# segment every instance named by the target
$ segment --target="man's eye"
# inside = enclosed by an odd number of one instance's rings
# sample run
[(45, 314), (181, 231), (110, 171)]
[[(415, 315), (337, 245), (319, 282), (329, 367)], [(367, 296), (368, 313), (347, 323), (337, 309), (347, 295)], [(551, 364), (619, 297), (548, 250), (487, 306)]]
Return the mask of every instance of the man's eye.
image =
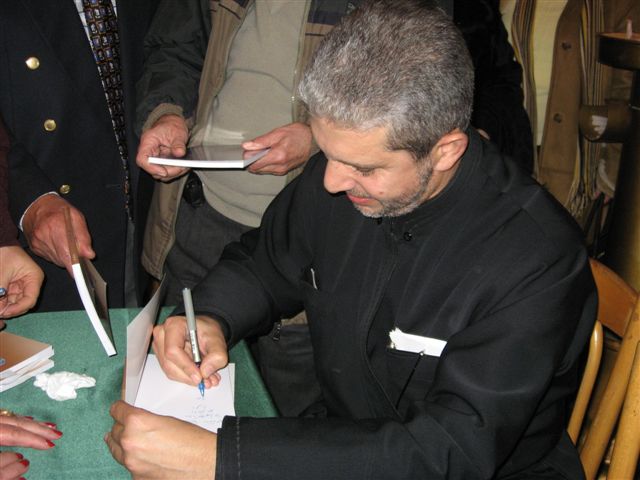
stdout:
[(358, 173), (365, 177), (371, 175), (376, 170), (374, 169), (357, 169)]

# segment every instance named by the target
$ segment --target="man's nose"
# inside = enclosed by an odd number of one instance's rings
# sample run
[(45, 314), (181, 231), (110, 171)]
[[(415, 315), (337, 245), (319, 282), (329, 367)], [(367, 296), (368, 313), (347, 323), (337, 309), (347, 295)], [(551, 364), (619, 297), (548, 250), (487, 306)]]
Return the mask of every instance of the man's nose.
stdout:
[(324, 186), (327, 191), (331, 193), (337, 193), (350, 190), (354, 187), (354, 181), (352, 178), (352, 173), (349, 169), (349, 167), (339, 162), (328, 159), (324, 177)]

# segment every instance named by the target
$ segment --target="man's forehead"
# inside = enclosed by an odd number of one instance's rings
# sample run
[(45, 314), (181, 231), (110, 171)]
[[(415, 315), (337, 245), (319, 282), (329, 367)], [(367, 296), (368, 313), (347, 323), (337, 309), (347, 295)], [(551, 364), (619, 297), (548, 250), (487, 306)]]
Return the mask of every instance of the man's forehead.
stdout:
[(408, 150), (397, 150), (389, 148), (386, 127), (377, 127), (366, 130), (358, 130), (339, 126), (335, 123), (319, 118), (311, 120), (310, 124), (315, 141), (328, 159), (362, 170), (381, 168), (397, 168), (399, 159), (414, 161), (413, 157)]
[(366, 130), (360, 130), (350, 127), (342, 126), (333, 122), (322, 119), (312, 119), (310, 124), (312, 132), (316, 141), (321, 148), (349, 151), (353, 153), (360, 152), (365, 152), (369, 150), (384, 151), (390, 151), (387, 147), (387, 132), (385, 127), (377, 127)]

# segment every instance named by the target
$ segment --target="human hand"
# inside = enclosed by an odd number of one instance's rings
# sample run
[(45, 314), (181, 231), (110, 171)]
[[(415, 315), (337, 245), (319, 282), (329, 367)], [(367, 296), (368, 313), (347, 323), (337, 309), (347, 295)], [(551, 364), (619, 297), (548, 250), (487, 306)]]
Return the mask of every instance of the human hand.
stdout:
[(163, 324), (154, 327), (153, 334), (153, 349), (163, 370), (170, 379), (197, 386), (203, 379), (206, 389), (219, 384), (220, 376), (216, 372), (228, 364), (228, 355), (226, 342), (222, 329), (217, 321), (208, 317), (196, 316), (198, 341), (202, 357), (200, 369), (196, 367), (192, 356), (190, 340), (187, 331), (186, 318), (182, 316), (169, 317)]
[(30, 462), (21, 454), (16, 452), (10, 452), (0, 452), (0, 480), (18, 480), (23, 478), (23, 476), (28, 470)]
[[(60, 438), (63, 434), (56, 429), (56, 425), (51, 423), (34, 421), (31, 417), (0, 415), (0, 446), (15, 446), (28, 447), (42, 450), (51, 448), (55, 446), (52, 441)], [(29, 468), (29, 462), (22, 454), (15, 452), (0, 452), (0, 480), (12, 480), (22, 478)]]
[(169, 157), (182, 158), (186, 153), (186, 146), (189, 134), (187, 126), (183, 117), (174, 114), (161, 116), (151, 128), (144, 132), (141, 137), (136, 158), (136, 162), (138, 166), (149, 173), (155, 180), (170, 181), (186, 173), (188, 168), (159, 165), (149, 163), (149, 156), (162, 157)]
[(27, 447), (42, 450), (48, 449), (55, 446), (52, 441), (59, 439), (62, 435), (55, 424), (47, 422), (38, 422), (31, 417), (14, 415), (0, 415), (0, 446), (10, 446)]
[[(10, 318), (24, 313), (35, 305), (45, 275), (40, 268), (20, 246), (6, 246), (0, 248), (0, 285), (6, 289), (6, 294), (0, 298), (0, 318)], [(1, 320), (0, 327), (4, 324)]]
[(65, 267), (70, 274), (72, 274), (71, 260), (65, 217), (65, 208), (69, 209), (72, 225), (76, 239), (78, 256), (90, 259), (96, 257), (91, 245), (91, 239), (86, 222), (82, 213), (68, 202), (57, 195), (43, 195), (34, 202), (28, 209), (23, 220), (23, 231), (31, 249), (34, 253), (61, 267)]
[(273, 130), (250, 141), (245, 142), (241, 145), (245, 150), (252, 151), (270, 148), (269, 152), (248, 167), (248, 171), (258, 174), (284, 175), (307, 161), (311, 153), (312, 137), (311, 131), (308, 125), (301, 123), (292, 123)]
[(110, 413), (114, 420), (114, 424), (110, 432), (105, 435), (104, 439), (113, 457), (128, 469), (135, 480), (150, 479), (213, 479), (215, 474), (216, 451), (217, 435), (194, 425), (171, 417), (157, 415), (142, 409), (134, 407), (122, 401), (117, 401), (110, 407)]

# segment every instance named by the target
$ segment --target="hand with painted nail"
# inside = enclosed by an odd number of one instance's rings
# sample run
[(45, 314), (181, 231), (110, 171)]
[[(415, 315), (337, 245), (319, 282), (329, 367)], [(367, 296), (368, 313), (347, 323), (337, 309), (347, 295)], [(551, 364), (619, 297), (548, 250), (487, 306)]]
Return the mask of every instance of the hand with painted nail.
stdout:
[[(63, 435), (54, 424), (46, 422), (38, 422), (30, 417), (18, 416), (4, 416), (0, 417), (0, 446), (13, 446), (33, 448), (41, 450), (50, 449), (56, 445), (52, 442), (58, 439)], [(14, 452), (0, 452), (0, 480), (15, 479), (21, 478), (28, 470), (29, 462), (22, 454)]]
[(194, 425), (171, 417), (157, 415), (142, 409), (131, 406), (122, 401), (117, 401), (111, 406), (110, 413), (114, 420), (114, 424), (110, 432), (105, 435), (104, 439), (113, 457), (128, 469), (135, 480), (148, 479), (213, 479), (215, 474), (216, 451), (217, 435)]
[(196, 316), (198, 341), (201, 352), (201, 364), (199, 370), (195, 365), (192, 355), (186, 323), (186, 317), (180, 316), (170, 317), (162, 324), (155, 327), (153, 333), (153, 348), (163, 370), (170, 379), (196, 386), (204, 378), (205, 388), (209, 388), (219, 383), (220, 377), (217, 371), (226, 366), (228, 362), (228, 353), (227, 346), (222, 329), (217, 321), (209, 317), (203, 316)]
[(16, 452), (0, 452), (0, 480), (10, 480), (21, 479), (28, 470), (30, 462), (21, 454)]

